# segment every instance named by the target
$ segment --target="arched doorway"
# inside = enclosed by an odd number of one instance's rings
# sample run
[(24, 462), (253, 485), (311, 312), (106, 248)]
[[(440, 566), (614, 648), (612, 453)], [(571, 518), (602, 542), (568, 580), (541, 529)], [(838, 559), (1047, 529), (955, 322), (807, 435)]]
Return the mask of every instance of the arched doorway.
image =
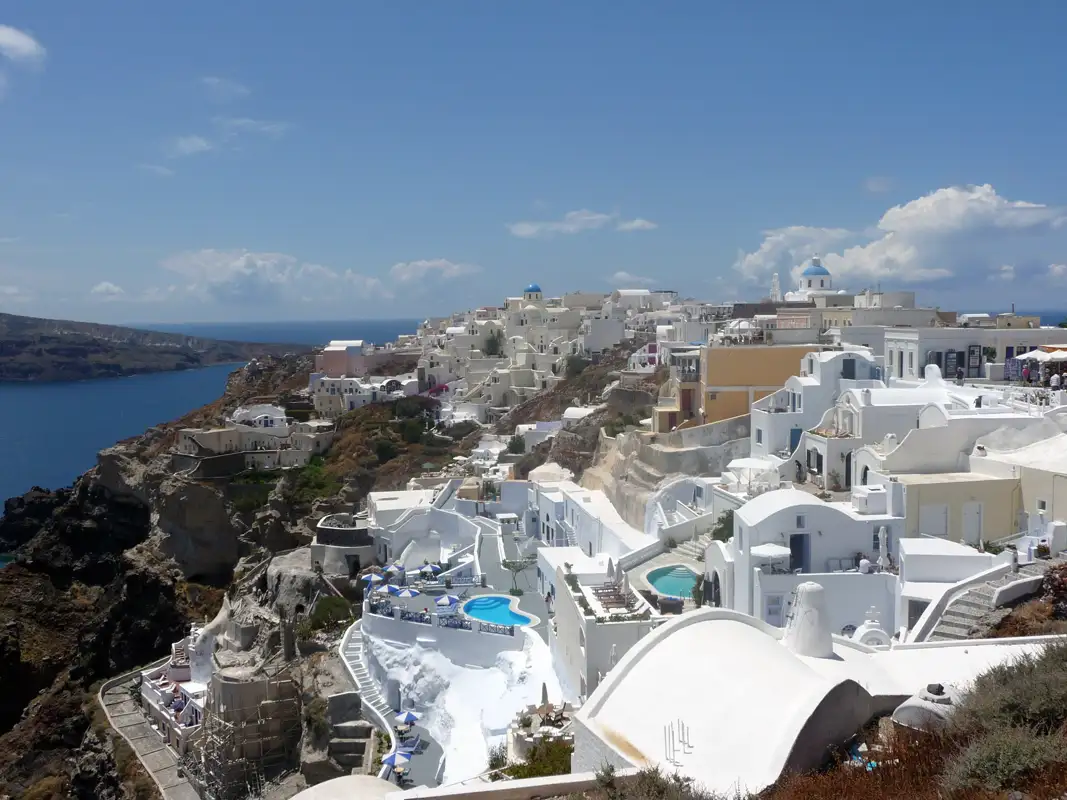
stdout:
[(861, 472), (861, 485), (867, 485), (868, 481), (869, 471), (869, 466), (864, 466)]
[(852, 468), (853, 452), (846, 453), (845, 463), (844, 486), (846, 490), (850, 489), (852, 484)]
[(722, 603), (721, 590), (721, 583), (718, 570), (712, 572), (707, 595), (706, 604), (715, 607), (721, 607)]

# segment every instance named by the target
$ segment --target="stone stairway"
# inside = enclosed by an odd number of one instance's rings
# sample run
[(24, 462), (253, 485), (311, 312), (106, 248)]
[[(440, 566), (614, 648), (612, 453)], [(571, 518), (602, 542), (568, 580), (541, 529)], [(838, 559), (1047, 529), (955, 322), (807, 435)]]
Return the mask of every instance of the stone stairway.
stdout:
[(374, 735), (374, 726), (363, 720), (356, 720), (338, 723), (331, 726), (331, 737), (328, 742), (328, 751), (330, 756), (338, 765), (351, 771), (359, 771), (363, 767), (364, 759), (370, 741)]
[(701, 534), (698, 538), (688, 540), (679, 544), (676, 551), (685, 555), (697, 561), (703, 561), (706, 548), (712, 538), (710, 533)]
[(979, 623), (983, 618), (994, 610), (992, 604), (995, 591), (1001, 587), (1025, 578), (1043, 575), (1049, 566), (1047, 562), (1039, 562), (1020, 566), (1019, 573), (1011, 573), (973, 587), (949, 605), (925, 641), (934, 641), (964, 640), (972, 637), (972, 633), (981, 633), (982, 627)]
[(394, 713), (383, 697), (376, 683), (370, 674), (364, 659), (364, 647), (361, 629), (357, 627), (350, 635), (343, 647), (343, 656), (357, 682), (357, 688), (362, 702), (379, 712), (386, 721), (390, 720)]

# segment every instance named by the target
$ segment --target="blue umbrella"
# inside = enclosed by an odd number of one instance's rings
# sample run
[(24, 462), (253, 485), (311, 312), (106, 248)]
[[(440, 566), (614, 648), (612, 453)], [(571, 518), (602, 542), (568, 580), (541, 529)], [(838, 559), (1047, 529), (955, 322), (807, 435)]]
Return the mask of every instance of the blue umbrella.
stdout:
[(394, 585), (389, 585), (385, 587), (387, 592), (392, 595), (396, 596), (400, 594), (402, 590), (401, 587)]
[(410, 761), (410, 756), (399, 752), (395, 752), (386, 756), (382, 759), (382, 763), (389, 766), (394, 767), (402, 766), (406, 764)]
[(455, 605), (459, 600), (458, 596), (447, 594), (438, 598), (434, 603), (438, 606), (450, 606)]
[(420, 571), (423, 572), (430, 572), (436, 574), (441, 571), (441, 567), (436, 564), (429, 564), (422, 567)]
[(361, 580), (372, 584), (381, 582), (384, 579), (379, 575), (374, 573), (370, 573), (361, 577)]
[(402, 571), (402, 568), (395, 564), (393, 564), (385, 569), (385, 572), (392, 574), (398, 573)]
[(395, 718), (398, 723), (405, 724), (411, 724), (415, 722), (419, 719), (419, 715), (411, 710), (400, 712)]
[(397, 593), (397, 596), (401, 598), (412, 598), (420, 595), (422, 593), (417, 590), (412, 588), (404, 588)]
[(384, 595), (389, 595), (394, 587), (387, 585), (382, 585), (373, 590), (375, 594)]

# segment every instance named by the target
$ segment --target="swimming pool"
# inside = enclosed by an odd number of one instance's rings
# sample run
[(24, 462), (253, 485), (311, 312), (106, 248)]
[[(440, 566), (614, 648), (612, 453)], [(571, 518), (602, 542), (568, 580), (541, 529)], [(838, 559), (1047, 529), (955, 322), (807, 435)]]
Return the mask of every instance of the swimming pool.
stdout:
[(674, 597), (690, 598), (698, 576), (694, 571), (681, 564), (662, 567), (649, 571), (645, 576), (646, 580), (658, 594)]
[(486, 595), (471, 599), (464, 604), (462, 610), (468, 616), (486, 622), (504, 625), (529, 625), (534, 621), (530, 616), (514, 610), (511, 606), (511, 598), (503, 595)]

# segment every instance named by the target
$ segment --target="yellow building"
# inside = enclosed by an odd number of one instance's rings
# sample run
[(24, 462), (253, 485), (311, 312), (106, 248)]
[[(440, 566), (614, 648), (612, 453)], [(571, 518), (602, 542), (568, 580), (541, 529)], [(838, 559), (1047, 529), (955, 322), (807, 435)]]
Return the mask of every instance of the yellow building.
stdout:
[(714, 345), (701, 347), (700, 360), (700, 409), (701, 421), (706, 424), (747, 414), (753, 402), (782, 388), (788, 377), (801, 374), (801, 362), (807, 354), (830, 349), (816, 344), (793, 345), (742, 345), (732, 346)]
[(905, 486), (905, 536), (932, 535), (975, 546), (979, 543), (999, 539), (1015, 533), (1022, 500), (1022, 493), (1019, 478), (1001, 477), (971, 472), (953, 472), (928, 474), (894, 474), (891, 479)]

